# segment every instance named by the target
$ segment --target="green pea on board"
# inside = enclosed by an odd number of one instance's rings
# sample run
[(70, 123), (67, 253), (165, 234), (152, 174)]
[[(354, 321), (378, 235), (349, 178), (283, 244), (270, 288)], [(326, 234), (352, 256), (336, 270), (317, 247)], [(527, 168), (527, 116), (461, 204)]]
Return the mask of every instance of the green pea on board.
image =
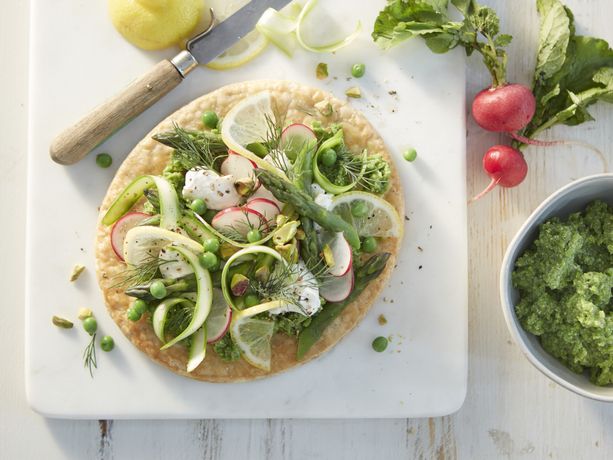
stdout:
[(373, 340), (372, 345), (373, 350), (377, 352), (381, 352), (385, 351), (388, 345), (388, 340), (386, 337), (380, 336), (376, 338)]

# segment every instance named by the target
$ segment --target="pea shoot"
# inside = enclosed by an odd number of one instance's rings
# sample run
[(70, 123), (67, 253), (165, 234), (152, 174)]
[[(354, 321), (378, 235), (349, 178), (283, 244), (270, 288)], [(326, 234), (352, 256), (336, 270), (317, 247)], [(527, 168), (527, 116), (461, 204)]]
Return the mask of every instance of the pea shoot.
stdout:
[(359, 63), (353, 65), (351, 71), (351, 75), (356, 78), (360, 78), (364, 76), (366, 68), (365, 64)]
[(202, 115), (201, 120), (204, 126), (210, 129), (216, 129), (218, 125), (219, 122), (219, 118), (216, 112), (209, 110), (210, 111), (205, 111)]
[(102, 350), (106, 352), (110, 352), (114, 347), (114, 341), (112, 337), (107, 335), (107, 336), (102, 337), (100, 341), (100, 347)]
[(107, 153), (101, 153), (97, 155), (95, 160), (97, 165), (98, 166), (105, 169), (111, 166), (113, 161), (112, 156)]
[(206, 204), (203, 199), (198, 198), (193, 200), (190, 204), (190, 209), (191, 209), (199, 215), (203, 215), (207, 210), (207, 208)]
[(150, 294), (155, 298), (159, 300), (163, 299), (167, 295), (167, 291), (166, 287), (162, 281), (161, 280), (157, 280), (153, 282), (152, 282), (150, 286)]
[(380, 336), (373, 340), (372, 345), (373, 350), (380, 353), (386, 350), (386, 349), (388, 345), (388, 340), (386, 337)]

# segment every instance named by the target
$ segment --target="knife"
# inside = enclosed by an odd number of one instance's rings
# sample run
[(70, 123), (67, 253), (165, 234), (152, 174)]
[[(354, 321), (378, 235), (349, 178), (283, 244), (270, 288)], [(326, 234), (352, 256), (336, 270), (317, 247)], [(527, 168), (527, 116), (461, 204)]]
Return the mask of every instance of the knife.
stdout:
[(63, 165), (74, 164), (133, 118), (140, 114), (181, 83), (188, 74), (200, 64), (206, 64), (228, 49), (252, 30), (266, 9), (271, 8), (279, 10), (288, 4), (292, 0), (252, 0), (231, 16), (210, 30), (199, 34), (187, 42), (186, 48), (170, 60), (162, 60), (147, 73), (139, 78), (114, 97), (94, 109), (77, 123), (60, 133), (50, 144), (50, 156), (56, 162)]

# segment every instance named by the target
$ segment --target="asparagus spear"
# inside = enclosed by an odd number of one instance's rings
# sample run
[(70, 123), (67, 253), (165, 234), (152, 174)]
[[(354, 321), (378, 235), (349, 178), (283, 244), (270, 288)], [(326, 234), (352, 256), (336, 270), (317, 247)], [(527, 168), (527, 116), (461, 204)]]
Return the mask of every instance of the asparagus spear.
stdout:
[(215, 134), (209, 131), (189, 131), (176, 127), (171, 131), (166, 131), (152, 135), (153, 139), (165, 145), (175, 149), (186, 149), (190, 148), (194, 145), (204, 144), (212, 150), (217, 150), (225, 152), (227, 150), (219, 134)]
[(194, 275), (179, 279), (154, 279), (149, 282), (126, 289), (125, 294), (129, 296), (138, 298), (148, 302), (158, 300), (153, 297), (150, 292), (150, 287), (153, 282), (160, 281), (166, 286), (167, 296), (174, 294), (185, 292), (193, 292), (197, 288)]
[(356, 229), (350, 224), (337, 215), (316, 204), (310, 195), (296, 187), (295, 185), (280, 177), (268, 171), (261, 169), (256, 169), (255, 172), (262, 184), (279, 200), (293, 205), (300, 215), (311, 219), (323, 227), (331, 231), (338, 232), (343, 232), (346, 239), (351, 246), (356, 249), (360, 249), (360, 240)]
[(311, 323), (302, 330), (298, 338), (297, 359), (301, 360), (322, 335), (324, 331), (340, 314), (344, 309), (360, 295), (371, 281), (375, 279), (382, 273), (391, 254), (389, 253), (381, 253), (372, 256), (365, 264), (355, 270), (355, 279), (354, 288), (348, 298), (341, 302), (327, 304), (319, 314), (313, 317)]
[[(308, 217), (302, 216), (300, 220), (302, 228), (305, 234), (305, 237), (300, 246), (300, 253), (308, 268), (312, 273), (316, 273), (320, 265), (319, 248), (317, 236), (312, 220)], [(298, 189), (308, 194), (312, 183), (312, 165), (314, 150), (308, 143), (302, 150), (298, 156), (293, 166), (294, 176), (294, 183)]]

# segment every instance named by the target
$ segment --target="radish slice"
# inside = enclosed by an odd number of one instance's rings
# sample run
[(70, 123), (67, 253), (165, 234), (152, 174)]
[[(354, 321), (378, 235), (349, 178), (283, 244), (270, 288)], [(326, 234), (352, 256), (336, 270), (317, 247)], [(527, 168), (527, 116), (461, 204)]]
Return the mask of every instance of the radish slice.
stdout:
[(267, 222), (274, 223), (277, 215), (281, 212), (280, 208), (272, 201), (268, 199), (264, 198), (253, 198), (248, 201), (246, 207), (259, 213), (263, 215)]
[(289, 159), (295, 159), (302, 149), (307, 145), (315, 146), (317, 142), (317, 138), (315, 134), (308, 126), (298, 123), (290, 125), (283, 130), (281, 137), (281, 147)]
[(326, 279), (320, 287), (319, 291), (321, 296), (329, 302), (339, 302), (344, 300), (349, 296), (353, 289), (354, 285), (354, 276), (353, 271), (351, 268), (345, 275), (328, 279)]
[(123, 246), (126, 235), (129, 230), (137, 226), (144, 221), (152, 216), (148, 214), (140, 212), (134, 212), (123, 215), (113, 226), (110, 235), (111, 246), (117, 257), (122, 261), (124, 261), (123, 252)]
[(263, 186), (261, 186), (251, 195), (250, 200), (257, 198), (264, 198), (275, 203), (280, 210), (283, 206), (285, 204), (279, 200), (267, 189)]
[(329, 268), (329, 273), (335, 277), (339, 277), (344, 275), (351, 269), (353, 254), (350, 246), (344, 237), (342, 232), (340, 232), (335, 234), (333, 238), (328, 243), (332, 252), (334, 263), (334, 265)]
[(256, 183), (256, 189), (259, 184), (256, 179), (254, 171), (258, 166), (252, 161), (230, 150), (227, 158), (222, 163), (220, 169), (222, 175), (231, 175), (235, 180), (249, 178), (253, 179)]
[(247, 207), (230, 207), (216, 214), (211, 223), (215, 229), (222, 233), (236, 233), (245, 238), (250, 230), (254, 228), (259, 229), (263, 227), (268, 231), (267, 219), (261, 213)]
[(205, 324), (207, 333), (207, 343), (213, 343), (221, 339), (227, 331), (230, 325), (232, 317), (232, 310), (225, 300), (221, 289), (215, 288), (213, 294), (213, 302), (211, 310)]

